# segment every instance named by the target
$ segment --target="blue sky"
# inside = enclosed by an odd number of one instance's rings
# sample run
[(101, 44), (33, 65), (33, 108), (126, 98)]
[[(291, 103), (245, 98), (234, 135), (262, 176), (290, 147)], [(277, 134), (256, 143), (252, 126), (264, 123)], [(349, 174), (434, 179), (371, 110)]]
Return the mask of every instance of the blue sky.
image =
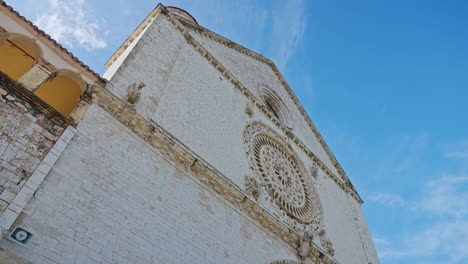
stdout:
[[(274, 60), (277, 64), (365, 201), (363, 207), (382, 262), (399, 264), (468, 263), (468, 14), (468, 2), (452, 0), (440, 1), (431, 0), (345, 1), (326, 0), (306, 1), (249, 1), (245, 0), (231, 1), (203, 0), (199, 1), (165, 1), (164, 5), (175, 5), (186, 9), (204, 26)], [(7, 2), (62, 43), (81, 59), (99, 73), (104, 73), (104, 62), (158, 2), (139, 0), (43, 0), (11, 0)]]

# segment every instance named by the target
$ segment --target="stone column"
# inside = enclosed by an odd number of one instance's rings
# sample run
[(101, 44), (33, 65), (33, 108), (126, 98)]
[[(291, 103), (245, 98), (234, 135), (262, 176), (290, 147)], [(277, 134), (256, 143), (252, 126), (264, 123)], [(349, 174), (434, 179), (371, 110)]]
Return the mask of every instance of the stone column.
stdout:
[(36, 60), (36, 62), (31, 69), (22, 76), (18, 81), (20, 83), (24, 85), (28, 90), (33, 91), (36, 89), (54, 73), (57, 69), (52, 65), (39, 56)]
[(10, 35), (10, 34), (7, 30), (0, 26), (0, 44), (2, 44), (7, 40)]

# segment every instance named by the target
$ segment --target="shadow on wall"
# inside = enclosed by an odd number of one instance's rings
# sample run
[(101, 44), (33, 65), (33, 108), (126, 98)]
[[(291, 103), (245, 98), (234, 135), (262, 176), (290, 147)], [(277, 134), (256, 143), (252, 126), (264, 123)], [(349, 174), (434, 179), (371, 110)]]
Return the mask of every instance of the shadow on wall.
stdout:
[[(78, 74), (70, 70), (62, 69), (50, 74), (43, 82), (39, 82), (37, 89), (30, 89), (40, 98), (65, 116), (69, 116), (77, 105), (82, 95), (86, 88), (86, 84)], [(29, 72), (37, 69), (32, 69), (38, 63), (43, 54), (41, 47), (32, 39), (20, 34), (12, 33), (4, 40), (0, 41), (0, 70), (16, 81)]]

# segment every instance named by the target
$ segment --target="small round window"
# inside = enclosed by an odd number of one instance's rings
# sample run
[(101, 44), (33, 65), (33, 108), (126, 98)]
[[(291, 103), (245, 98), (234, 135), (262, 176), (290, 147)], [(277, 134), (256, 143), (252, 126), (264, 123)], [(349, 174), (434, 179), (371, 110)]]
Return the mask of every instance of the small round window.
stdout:
[(291, 129), (293, 128), (292, 119), (285, 105), (282, 101), (276, 94), (276, 93), (269, 89), (265, 87), (261, 87), (260, 90), (260, 94), (262, 98), (264, 104), (276, 118), (277, 118), (287, 127)]

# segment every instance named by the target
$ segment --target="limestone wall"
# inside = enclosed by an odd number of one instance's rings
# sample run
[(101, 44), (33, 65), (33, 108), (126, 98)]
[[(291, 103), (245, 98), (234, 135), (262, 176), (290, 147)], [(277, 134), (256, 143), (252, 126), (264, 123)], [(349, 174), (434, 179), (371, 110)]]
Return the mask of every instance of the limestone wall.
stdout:
[[(127, 52), (119, 70), (112, 69), (113, 75), (107, 88), (118, 97), (125, 101), (128, 87), (141, 81), (146, 85), (141, 91), (141, 97), (134, 109), (147, 120), (162, 128), (201, 159), (209, 164), (241, 190), (245, 190), (245, 176), (254, 175), (248, 161), (243, 140), (243, 133), (247, 124), (257, 121), (264, 123), (281, 136), (285, 136), (264, 113), (254, 106), (252, 118), (245, 111), (249, 100), (205, 58), (189, 44), (184, 37), (163, 15), (158, 15), (146, 30), (144, 35), (132, 46), (132, 50)], [(366, 255), (361, 237), (356, 222), (353, 210), (349, 203), (350, 197), (328, 176), (320, 170), (316, 185), (323, 209), (323, 224), (336, 250), (336, 259), (341, 263), (365, 263)], [(255, 78), (275, 90), (288, 105), (294, 119), (295, 127), (293, 131), (316, 153), (329, 168), (334, 168), (323, 150), (294, 106), (267, 67), (252, 61), (235, 52), (228, 52), (220, 47), (216, 48), (207, 40), (203, 40), (214, 52), (231, 59), (232, 68), (240, 76), (249, 71), (254, 71), (241, 81), (255, 90)], [(260, 205), (286, 224), (292, 224), (270, 201), (267, 193), (263, 191), (258, 201)], [(306, 168), (310, 168), (314, 162), (293, 142), (288, 142), (293, 150), (303, 162)], [(243, 68), (239, 66), (244, 64), (248, 65)]]
[(265, 87), (274, 91), (281, 99), (284, 103), (292, 118), (293, 127), (292, 132), (311, 150), (337, 175), (336, 169), (303, 117), (284, 87), (281, 83), (271, 67), (263, 62), (249, 56), (199, 33), (199, 32), (191, 30), (191, 35), (198, 41), (219, 61), (247, 88), (260, 100), (263, 101), (260, 92), (261, 87)]
[(92, 106), (79, 125), (76, 134), (60, 157), (28, 206), (15, 224), (20, 225), (33, 233), (34, 237), (28, 246), (20, 246), (7, 240), (1, 241), (1, 246), (13, 253), (39, 264), (61, 263), (165, 263), (267, 263), (280, 259), (295, 259), (295, 252), (278, 239), (265, 232), (250, 219), (219, 197), (203, 187), (191, 177), (190, 172), (179, 167), (171, 160), (166, 160), (157, 149), (151, 147), (97, 106)]
[(46, 110), (37, 105), (32, 105), (31, 102), (35, 98), (27, 90), (10, 79), (2, 73), (0, 73), (0, 184), (0, 216), (10, 204), (57, 140), (66, 127), (63, 121), (58, 117), (50, 114), (51, 109)]

